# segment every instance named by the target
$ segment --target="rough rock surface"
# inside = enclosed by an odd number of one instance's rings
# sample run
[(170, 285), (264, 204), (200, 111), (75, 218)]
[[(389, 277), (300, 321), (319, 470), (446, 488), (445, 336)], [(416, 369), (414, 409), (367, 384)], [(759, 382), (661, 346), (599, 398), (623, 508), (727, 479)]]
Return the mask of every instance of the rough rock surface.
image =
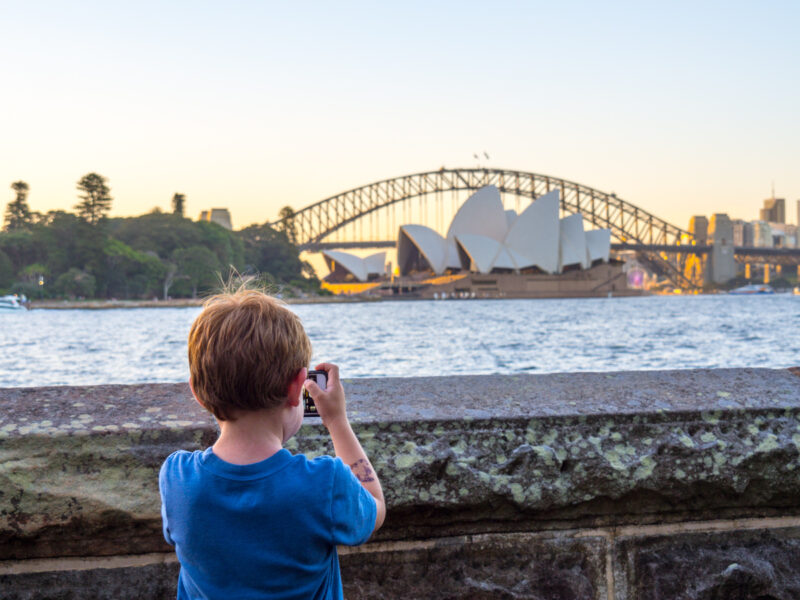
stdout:
[(199, 448), (212, 442), (216, 435), (208, 418), (191, 404), (187, 384), (174, 385), (61, 387), (0, 390), (0, 559), (79, 555), (108, 555), (123, 552), (137, 553), (169, 549), (161, 540), (160, 507), (157, 486), (157, 473), (165, 457), (177, 448)]
[(369, 569), (364, 569), (359, 551), (342, 555), (342, 574), (346, 598), (446, 598), (546, 600), (556, 598), (595, 600), (605, 599), (605, 558), (603, 541), (595, 538), (574, 539), (568, 536), (520, 534), (442, 538), (414, 552), (391, 550), (369, 551)]
[(626, 592), (624, 597), (645, 600), (676, 598), (691, 600), (795, 600), (800, 598), (800, 529), (794, 528), (771, 532), (728, 532), (724, 534), (696, 534), (664, 537), (647, 540), (637, 539), (627, 540), (619, 544), (621, 568), (620, 588)]
[(140, 567), (128, 567), (124, 568), (57, 571), (20, 575), (0, 575), (0, 597), (4, 600), (119, 600), (127, 598), (139, 600), (174, 600), (176, 596), (176, 585), (179, 569), (179, 564), (157, 564)]

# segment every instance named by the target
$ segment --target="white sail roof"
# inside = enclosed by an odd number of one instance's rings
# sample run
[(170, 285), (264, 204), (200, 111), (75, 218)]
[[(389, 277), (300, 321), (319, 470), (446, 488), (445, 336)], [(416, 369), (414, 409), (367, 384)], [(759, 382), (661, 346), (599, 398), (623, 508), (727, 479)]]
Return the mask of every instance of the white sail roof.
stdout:
[(566, 266), (578, 264), (583, 268), (588, 268), (589, 264), (586, 240), (583, 223), (583, 217), (579, 214), (572, 214), (560, 220), (559, 224), (560, 234), (560, 269)]
[(510, 229), (517, 217), (517, 212), (513, 209), (505, 210), (507, 229)]
[(490, 273), (495, 263), (495, 259), (501, 251), (502, 247), (501, 243), (487, 236), (472, 234), (461, 234), (456, 236), (456, 240), (471, 260), (476, 269), (482, 274), (486, 274)]
[(359, 257), (345, 252), (333, 250), (327, 250), (322, 252), (329, 269), (333, 271), (335, 267), (335, 263), (349, 272), (359, 281), (365, 282), (368, 279), (367, 266), (365, 261)]
[(386, 267), (386, 252), (384, 251), (370, 255), (363, 259), (366, 267), (367, 275), (381, 275), (385, 273)]
[(479, 189), (459, 208), (451, 223), (446, 236), (449, 240), (463, 234), (475, 234), (489, 237), (501, 243), (508, 229), (508, 222), (499, 191), (495, 186), (490, 185)]
[(447, 256), (445, 268), (457, 269), (461, 268), (461, 264), (455, 239), (444, 239), (445, 247), (445, 251)]
[(608, 229), (600, 229), (598, 230), (591, 230), (586, 232), (586, 242), (588, 255), (590, 263), (599, 259), (608, 262), (610, 257), (611, 231)]
[(493, 264), (493, 268), (500, 268), (517, 270), (523, 267), (518, 266), (526, 263), (526, 259), (511, 249), (502, 245), (500, 251), (496, 257)]
[(447, 267), (450, 256), (449, 249), (445, 239), (433, 229), (420, 225), (402, 225), (400, 229), (400, 235), (398, 241), (398, 266), (406, 264), (410, 252), (418, 251), (436, 274), (441, 275)]
[(515, 260), (518, 269), (535, 266), (549, 273), (559, 272), (559, 223), (558, 219), (559, 203), (559, 190), (553, 190), (537, 199), (524, 210), (514, 221), (504, 240), (504, 246), (515, 253)]

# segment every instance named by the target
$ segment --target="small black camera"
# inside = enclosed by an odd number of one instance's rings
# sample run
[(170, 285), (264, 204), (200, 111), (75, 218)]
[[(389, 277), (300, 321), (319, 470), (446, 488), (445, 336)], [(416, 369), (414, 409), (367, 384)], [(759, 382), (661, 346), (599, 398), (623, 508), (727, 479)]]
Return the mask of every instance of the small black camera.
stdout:
[[(303, 390), (304, 416), (320, 416), (315, 405), (313, 398), (309, 394), (305, 387)], [(327, 373), (322, 370), (308, 370), (307, 379), (315, 381), (322, 391), (326, 390), (327, 378)]]

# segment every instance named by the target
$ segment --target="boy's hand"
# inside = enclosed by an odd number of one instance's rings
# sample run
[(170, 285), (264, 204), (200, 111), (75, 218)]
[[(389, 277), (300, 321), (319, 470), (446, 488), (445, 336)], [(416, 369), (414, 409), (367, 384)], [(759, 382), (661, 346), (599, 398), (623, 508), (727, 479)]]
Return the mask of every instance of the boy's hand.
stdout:
[(321, 390), (314, 380), (306, 380), (303, 385), (313, 399), (324, 425), (328, 428), (339, 420), (347, 421), (345, 395), (344, 390), (339, 378), (339, 367), (331, 363), (322, 363), (315, 366), (315, 370), (324, 370), (327, 374), (326, 390)]

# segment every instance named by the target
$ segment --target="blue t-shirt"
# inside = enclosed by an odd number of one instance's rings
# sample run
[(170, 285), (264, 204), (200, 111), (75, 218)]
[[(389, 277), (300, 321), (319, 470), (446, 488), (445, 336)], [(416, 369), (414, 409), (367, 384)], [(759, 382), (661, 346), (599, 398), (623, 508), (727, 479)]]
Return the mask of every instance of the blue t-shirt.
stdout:
[(164, 537), (174, 546), (181, 565), (177, 599), (243, 599), (247, 598), (306, 599), (342, 599), (342, 588), (336, 544), (357, 545), (365, 542), (373, 532), (377, 511), (376, 502), (341, 459), (324, 456), (311, 460), (283, 449), (264, 461), (247, 465), (235, 465), (221, 460), (210, 449), (200, 452), (178, 451), (169, 456), (162, 466), (159, 477)]

